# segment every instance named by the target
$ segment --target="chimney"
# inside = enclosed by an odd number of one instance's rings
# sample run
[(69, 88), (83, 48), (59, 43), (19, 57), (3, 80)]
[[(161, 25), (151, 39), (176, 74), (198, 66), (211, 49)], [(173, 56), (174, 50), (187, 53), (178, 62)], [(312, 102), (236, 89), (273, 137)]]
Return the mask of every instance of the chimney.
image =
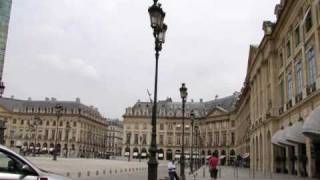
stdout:
[(51, 97), (51, 101), (57, 101), (57, 99), (53, 97)]
[(192, 98), (191, 100), (192, 104), (194, 101)]
[(50, 98), (46, 97), (45, 96), (45, 100), (46, 102), (50, 101)]
[(203, 103), (203, 99), (201, 97), (200, 102), (201, 103)]
[(79, 97), (77, 97), (76, 100), (77, 103), (81, 103), (81, 101)]
[(11, 95), (11, 99), (14, 99), (14, 95)]
[(28, 97), (28, 101), (31, 101), (32, 100), (31, 97)]

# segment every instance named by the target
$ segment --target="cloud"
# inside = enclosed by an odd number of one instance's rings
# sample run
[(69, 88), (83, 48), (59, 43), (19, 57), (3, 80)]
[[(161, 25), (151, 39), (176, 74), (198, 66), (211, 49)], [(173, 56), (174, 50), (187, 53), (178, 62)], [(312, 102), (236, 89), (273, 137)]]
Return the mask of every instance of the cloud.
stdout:
[(56, 69), (60, 71), (62, 71), (73, 74), (87, 77), (98, 81), (100, 79), (100, 75), (98, 74), (97, 70), (93, 65), (82, 59), (78, 58), (68, 58), (60, 56), (58, 55), (46, 54), (44, 55), (39, 55), (37, 59), (37, 61), (41, 63), (42, 65), (51, 67)]

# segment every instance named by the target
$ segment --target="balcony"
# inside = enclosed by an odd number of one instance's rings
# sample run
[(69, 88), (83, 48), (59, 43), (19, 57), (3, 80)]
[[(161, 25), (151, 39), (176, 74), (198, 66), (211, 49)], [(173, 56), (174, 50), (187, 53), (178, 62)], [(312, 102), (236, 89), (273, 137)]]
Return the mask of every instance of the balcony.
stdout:
[(286, 108), (289, 109), (292, 107), (292, 100), (289, 100), (286, 105)]
[(284, 112), (284, 108), (282, 107), (280, 107), (279, 110), (279, 115), (280, 115)]
[(307, 89), (307, 95), (309, 95), (316, 90), (316, 84), (314, 81), (312, 84), (308, 85), (306, 91)]
[(299, 93), (299, 94), (295, 96), (295, 102), (297, 103), (301, 101), (303, 96), (302, 97), (302, 92)]

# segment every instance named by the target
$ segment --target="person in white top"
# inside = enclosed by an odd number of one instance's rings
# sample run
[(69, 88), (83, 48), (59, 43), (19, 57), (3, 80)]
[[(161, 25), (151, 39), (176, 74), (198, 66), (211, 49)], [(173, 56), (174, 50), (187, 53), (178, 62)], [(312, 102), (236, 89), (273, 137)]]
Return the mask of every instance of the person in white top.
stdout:
[(174, 160), (170, 161), (168, 163), (168, 172), (170, 179), (171, 180), (179, 180), (179, 178), (177, 174), (176, 173), (176, 168), (174, 162)]

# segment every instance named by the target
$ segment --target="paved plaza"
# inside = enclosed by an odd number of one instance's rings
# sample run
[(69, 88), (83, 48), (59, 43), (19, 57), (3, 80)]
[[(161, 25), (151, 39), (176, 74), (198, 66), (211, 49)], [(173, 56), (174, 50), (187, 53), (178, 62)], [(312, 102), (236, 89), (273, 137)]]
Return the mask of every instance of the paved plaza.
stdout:
[[(61, 158), (56, 161), (52, 161), (50, 157), (28, 157), (28, 159), (38, 166), (46, 170), (64, 175), (70, 176), (72, 179), (76, 179), (101, 180), (105, 179), (110, 180), (125, 180), (129, 178), (132, 180), (140, 180), (147, 179), (147, 161), (138, 162), (138, 161), (113, 160), (91, 159), (69, 159)], [(302, 178), (294, 176), (285, 175), (281, 174), (275, 174), (256, 172), (251, 172), (246, 168), (240, 168), (237, 170), (231, 167), (220, 167), (221, 174), (219, 179), (226, 180), (231, 180), (235, 179), (244, 180), (250, 179), (265, 180), (269, 179), (280, 180), (305, 180), (311, 178)], [(203, 167), (191, 176), (189, 173), (190, 171), (188, 167), (185, 171), (187, 176), (187, 180), (210, 180), (208, 171), (208, 167)], [(159, 179), (164, 179), (168, 176), (167, 173), (167, 161), (159, 161), (158, 175)], [(178, 165), (177, 172), (180, 175), (180, 170)]]

